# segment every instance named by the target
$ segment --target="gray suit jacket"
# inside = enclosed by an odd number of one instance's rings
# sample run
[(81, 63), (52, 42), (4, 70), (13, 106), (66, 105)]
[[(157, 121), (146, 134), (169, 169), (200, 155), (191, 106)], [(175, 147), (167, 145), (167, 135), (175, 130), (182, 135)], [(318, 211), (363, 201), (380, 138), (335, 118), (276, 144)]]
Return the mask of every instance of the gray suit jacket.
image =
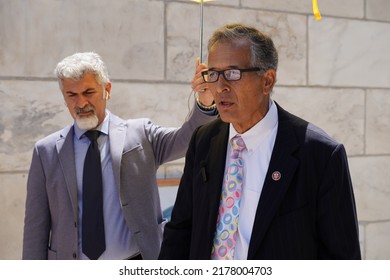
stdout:
[[(173, 128), (164, 128), (156, 125), (147, 119), (123, 120), (110, 113), (109, 140), (114, 176), (120, 198), (123, 214), (130, 231), (138, 246), (144, 259), (157, 259), (160, 247), (164, 223), (162, 216), (156, 179), (156, 171), (161, 164), (184, 156), (193, 131), (200, 125), (205, 123), (215, 118), (202, 114), (196, 106), (188, 120), (179, 129)], [(62, 130), (56, 132), (37, 142), (34, 149), (28, 179), (23, 245), (23, 259), (78, 259), (78, 217), (77, 188), (73, 139), (74, 133), (73, 126), (69, 126)]]

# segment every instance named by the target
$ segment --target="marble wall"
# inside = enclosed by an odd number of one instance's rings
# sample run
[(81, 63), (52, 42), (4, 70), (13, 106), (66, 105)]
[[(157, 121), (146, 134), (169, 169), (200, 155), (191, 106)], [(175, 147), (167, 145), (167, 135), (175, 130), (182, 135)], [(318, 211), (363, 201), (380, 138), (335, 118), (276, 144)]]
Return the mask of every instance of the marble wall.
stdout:
[[(107, 64), (113, 84), (109, 106), (112, 111), (124, 118), (148, 117), (163, 126), (178, 126), (185, 118), (192, 103), (190, 83), (194, 70), (195, 59), (199, 54), (199, 5), (189, 0), (82, 0), (0, 0), (0, 225), (0, 259), (20, 259), (24, 210), (25, 188), (33, 145), (39, 139), (71, 122), (52, 72), (56, 63), (64, 57), (78, 51), (95, 51), (101, 54)], [(272, 35), (280, 55), (280, 65), (277, 84), (273, 96), (284, 108), (320, 126), (336, 139), (345, 145), (348, 153), (357, 206), (363, 258), (368, 259), (390, 259), (390, 109), (390, 0), (317, 0), (323, 17), (320, 22), (314, 19), (310, 0), (217, 0), (204, 5), (204, 44), (214, 29), (228, 22), (241, 22), (253, 25)], [(160, 167), (158, 177), (180, 177), (184, 159)], [(204, 46), (204, 60), (207, 53)]]

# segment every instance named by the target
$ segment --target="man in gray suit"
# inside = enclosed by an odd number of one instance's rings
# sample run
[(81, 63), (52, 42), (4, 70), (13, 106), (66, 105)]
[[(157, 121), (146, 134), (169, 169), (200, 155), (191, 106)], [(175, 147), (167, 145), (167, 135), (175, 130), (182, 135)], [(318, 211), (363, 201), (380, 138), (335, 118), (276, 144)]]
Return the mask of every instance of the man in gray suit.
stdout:
[[(71, 115), (75, 121), (74, 124), (52, 134), (37, 142), (34, 148), (28, 180), (23, 245), (23, 259), (154, 259), (158, 257), (164, 223), (162, 216), (156, 179), (156, 171), (161, 164), (184, 156), (193, 131), (199, 126), (215, 118), (213, 113), (212, 96), (206, 93), (200, 94), (189, 118), (180, 128), (164, 128), (156, 125), (147, 119), (137, 119), (123, 120), (106, 109), (106, 104), (110, 96), (111, 85), (105, 65), (97, 53), (77, 53), (66, 58), (59, 63), (55, 70), (64, 99)], [(83, 198), (83, 174), (85, 159), (91, 141), (84, 133), (91, 130), (98, 130), (98, 142), (102, 174), (101, 189), (103, 228), (103, 250), (95, 257), (90, 257), (83, 248), (83, 235), (83, 210), (86, 203)], [(94, 239), (98, 232), (93, 229), (91, 234), (84, 239)], [(93, 181), (95, 176), (91, 176), (86, 180)], [(197, 71), (201, 70), (198, 64)]]

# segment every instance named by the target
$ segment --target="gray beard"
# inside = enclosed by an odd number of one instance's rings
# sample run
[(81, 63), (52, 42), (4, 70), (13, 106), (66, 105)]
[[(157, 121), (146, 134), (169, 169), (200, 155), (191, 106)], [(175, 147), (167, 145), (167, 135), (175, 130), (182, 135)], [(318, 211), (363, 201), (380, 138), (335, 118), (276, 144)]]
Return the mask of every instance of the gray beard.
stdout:
[(83, 130), (90, 130), (96, 128), (98, 125), (98, 119), (96, 115), (92, 115), (94, 116), (86, 117), (76, 117), (76, 122), (78, 127)]

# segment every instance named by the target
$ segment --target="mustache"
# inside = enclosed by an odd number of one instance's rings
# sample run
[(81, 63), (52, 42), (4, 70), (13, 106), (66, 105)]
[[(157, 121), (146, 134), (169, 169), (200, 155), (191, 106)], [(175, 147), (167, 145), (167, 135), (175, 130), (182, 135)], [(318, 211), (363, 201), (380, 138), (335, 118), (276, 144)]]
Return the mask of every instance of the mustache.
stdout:
[(87, 105), (83, 108), (78, 108), (78, 107), (74, 109), (75, 114), (83, 113), (93, 111), (91, 112), (95, 113), (95, 108), (91, 105)]

